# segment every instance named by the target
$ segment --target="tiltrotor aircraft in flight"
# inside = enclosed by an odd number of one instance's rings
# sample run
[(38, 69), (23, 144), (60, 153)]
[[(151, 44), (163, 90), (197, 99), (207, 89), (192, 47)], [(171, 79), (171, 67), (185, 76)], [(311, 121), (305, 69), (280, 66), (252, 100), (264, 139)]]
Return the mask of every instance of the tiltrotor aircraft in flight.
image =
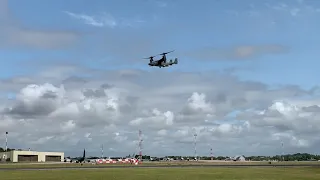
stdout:
[(151, 56), (147, 58), (143, 58), (146, 59), (150, 59), (150, 61), (148, 65), (151, 66), (155, 66), (160, 68), (165, 67), (166, 67), (170, 66), (174, 64), (178, 64), (178, 60), (176, 57), (173, 62), (172, 58), (168, 63), (167, 61), (166, 54), (173, 52), (175, 50), (159, 54), (157, 55), (162, 55), (162, 58), (158, 60), (156, 60), (152, 59), (156, 56)]

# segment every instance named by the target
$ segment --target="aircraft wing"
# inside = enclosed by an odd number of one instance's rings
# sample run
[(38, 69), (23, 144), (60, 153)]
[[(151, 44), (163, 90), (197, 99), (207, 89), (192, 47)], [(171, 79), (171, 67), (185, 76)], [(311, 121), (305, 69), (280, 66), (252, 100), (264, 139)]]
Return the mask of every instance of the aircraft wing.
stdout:
[(166, 67), (168, 66), (172, 66), (170, 65), (175, 64), (171, 62), (167, 62), (162, 65)]

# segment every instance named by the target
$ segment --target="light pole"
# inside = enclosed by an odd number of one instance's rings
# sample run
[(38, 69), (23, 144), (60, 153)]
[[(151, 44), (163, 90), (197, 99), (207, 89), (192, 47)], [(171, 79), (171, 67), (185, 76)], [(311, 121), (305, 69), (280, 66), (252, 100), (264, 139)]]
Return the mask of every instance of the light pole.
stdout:
[(196, 139), (197, 141), (196, 137), (197, 139), (197, 134), (194, 134), (194, 154), (195, 160), (199, 160), (197, 158), (197, 146), (196, 148), (197, 144)]
[(5, 149), (6, 153), (7, 152), (8, 146), (8, 142), (7, 135), (8, 137), (8, 132), (6, 132), (5, 135), (5, 142), (6, 140)]
[(141, 162), (142, 160), (142, 140), (143, 142), (142, 136), (142, 132), (143, 131), (139, 130), (139, 158)]
[(101, 146), (101, 159), (104, 159), (104, 154), (103, 143)]
[(281, 144), (282, 148), (282, 161), (284, 161), (284, 144), (282, 140)]

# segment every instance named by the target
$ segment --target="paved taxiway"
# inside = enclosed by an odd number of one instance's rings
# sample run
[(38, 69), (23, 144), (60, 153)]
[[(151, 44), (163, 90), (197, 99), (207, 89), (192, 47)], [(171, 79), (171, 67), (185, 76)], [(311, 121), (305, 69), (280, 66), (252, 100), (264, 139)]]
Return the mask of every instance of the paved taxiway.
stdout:
[(86, 169), (102, 169), (123, 168), (204, 168), (202, 167), (211, 168), (217, 168), (221, 167), (232, 168), (238, 168), (259, 167), (271, 167), (269, 168), (276, 167), (320, 167), (320, 164), (300, 164), (302, 165), (297, 164), (293, 164), (291, 165), (150, 165), (138, 166), (140, 165), (134, 166), (89, 166), (69, 167), (60, 167), (40, 168), (23, 168), (19, 167), (15, 168), (1, 168), (0, 166), (0, 171), (4, 171), (25, 170), (67, 170)]

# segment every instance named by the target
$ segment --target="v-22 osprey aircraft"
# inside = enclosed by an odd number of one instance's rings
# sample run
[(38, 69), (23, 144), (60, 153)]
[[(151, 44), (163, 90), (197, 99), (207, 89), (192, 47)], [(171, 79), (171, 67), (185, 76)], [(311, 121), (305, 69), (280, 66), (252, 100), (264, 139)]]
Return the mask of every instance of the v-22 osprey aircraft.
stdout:
[(159, 54), (157, 55), (162, 55), (162, 58), (158, 60), (154, 60), (153, 58), (157, 56), (151, 56), (147, 58), (143, 58), (146, 59), (150, 59), (150, 61), (148, 65), (151, 66), (155, 66), (160, 68), (165, 67), (166, 67), (170, 66), (174, 64), (178, 64), (178, 58), (175, 58), (173, 62), (172, 58), (168, 63), (167, 61), (166, 54), (173, 52), (175, 50)]

